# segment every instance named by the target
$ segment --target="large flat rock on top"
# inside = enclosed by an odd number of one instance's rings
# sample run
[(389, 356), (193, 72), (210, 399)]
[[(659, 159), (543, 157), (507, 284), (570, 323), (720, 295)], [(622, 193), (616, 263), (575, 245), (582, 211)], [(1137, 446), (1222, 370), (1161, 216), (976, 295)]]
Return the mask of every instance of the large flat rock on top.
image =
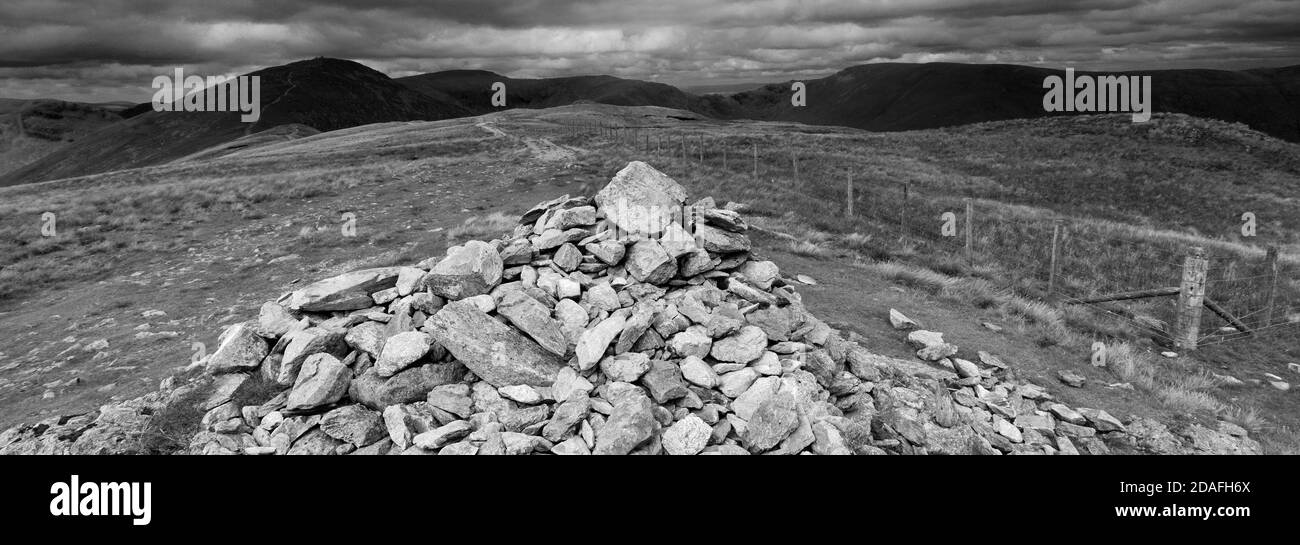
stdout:
[(288, 305), (289, 309), (315, 312), (356, 310), (371, 307), (374, 303), (371, 294), (395, 286), (399, 270), (396, 266), (355, 271), (318, 281), (293, 292), (289, 298)]
[(514, 329), (494, 319), (471, 303), (456, 301), (445, 306), (425, 323), (425, 330), (467, 367), (484, 380), (497, 387), (525, 384), (532, 386), (550, 386), (563, 365), (561, 359)]
[(682, 186), (666, 175), (643, 162), (633, 161), (617, 173), (611, 181), (595, 195), (595, 201), (607, 218), (621, 229), (633, 234), (653, 234), (659, 232), (676, 217), (681, 214), (682, 206), (687, 197), (687, 192)]

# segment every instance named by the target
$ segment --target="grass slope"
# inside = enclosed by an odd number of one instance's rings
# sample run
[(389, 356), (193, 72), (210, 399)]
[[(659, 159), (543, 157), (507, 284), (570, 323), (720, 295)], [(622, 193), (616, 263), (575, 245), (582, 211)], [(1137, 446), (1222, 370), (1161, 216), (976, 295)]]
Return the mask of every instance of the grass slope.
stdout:
[[(13, 286), (0, 298), (0, 334), (12, 340), (0, 355), (0, 422), (80, 409), (144, 390), (192, 358), (196, 341), (211, 347), (221, 327), (255, 315), (259, 304), (312, 279), (364, 266), (417, 262), (466, 237), (487, 238), (532, 204), (565, 193), (592, 193), (629, 160), (644, 159), (685, 184), (692, 194), (745, 203), (760, 254), (774, 258), (787, 274), (811, 274), (820, 285), (804, 287), (812, 310), (873, 340), (872, 350), (907, 357), (902, 335), (888, 328), (885, 313), (892, 305), (946, 334), (966, 351), (989, 350), (1006, 357), (1017, 373), (1049, 388), (1068, 403), (1171, 419), (1229, 419), (1254, 428), (1274, 452), (1291, 451), (1300, 415), (1295, 395), (1248, 382), (1269, 373), (1287, 376), (1286, 363), (1300, 360), (1294, 326), (1281, 327), (1257, 339), (1235, 339), (1172, 360), (1159, 357), (1158, 328), (1148, 326), (1167, 310), (1150, 303), (1098, 308), (1045, 303), (1044, 251), (1055, 219), (1069, 227), (1059, 282), (1069, 296), (1171, 281), (1186, 245), (1210, 247), (1219, 265), (1254, 260), (1265, 242), (1284, 245), (1289, 255), (1296, 254), (1296, 146), (1233, 125), (1166, 115), (1140, 128), (1107, 116), (1044, 119), (888, 134), (780, 123), (710, 121), (669, 109), (584, 105), (540, 110), (513, 110), (475, 118), (355, 127), (259, 146), (225, 156), (0, 190), (0, 286)], [(1210, 195), (1261, 211), (1261, 240), (1234, 239), (1235, 226), (1210, 204), (1198, 203), (1207, 187), (1176, 182), (1209, 176), (1225, 189)], [(942, 211), (961, 210), (963, 196), (977, 202), (976, 261), (965, 263), (959, 242), (938, 235)], [(1160, 189), (1169, 209), (1141, 204), (1133, 172)], [(1297, 311), (1294, 257), (1285, 262), (1284, 314)], [(1095, 369), (1087, 362), (1095, 340), (1114, 348), (1114, 366)], [(641, 133), (574, 133), (572, 124), (645, 126)], [(1083, 372), (1090, 380), (1084, 389), (1067, 389), (1053, 379), (1060, 368)], [(846, 218), (843, 191), (849, 172), (856, 177), (855, 215)], [(60, 236), (40, 237), (40, 213), (58, 213)], [(340, 235), (342, 213), (356, 214), (358, 237)], [(1226, 387), (1211, 374), (1237, 375), (1246, 385)], [(999, 324), (1000, 334), (982, 327), (982, 322)], [(753, 144), (760, 150), (755, 178)], [(900, 200), (904, 182), (912, 198)]]

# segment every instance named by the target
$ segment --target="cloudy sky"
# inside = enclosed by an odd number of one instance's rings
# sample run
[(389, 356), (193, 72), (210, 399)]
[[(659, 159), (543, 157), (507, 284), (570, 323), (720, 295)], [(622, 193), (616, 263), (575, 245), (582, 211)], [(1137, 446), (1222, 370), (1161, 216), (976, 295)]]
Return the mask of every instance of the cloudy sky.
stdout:
[(482, 68), (518, 77), (605, 73), (684, 86), (772, 81), (825, 75), (850, 65), (886, 61), (1008, 63), (1101, 70), (1186, 67), (1241, 68), (1300, 64), (1300, 0), (764, 0), (749, 2), (706, 0), (276, 0), (3, 0), (0, 4), (0, 97), (147, 102), (152, 78), (180, 66), (192, 73), (230, 75), (320, 55), (354, 59), (394, 77), (455, 68)]

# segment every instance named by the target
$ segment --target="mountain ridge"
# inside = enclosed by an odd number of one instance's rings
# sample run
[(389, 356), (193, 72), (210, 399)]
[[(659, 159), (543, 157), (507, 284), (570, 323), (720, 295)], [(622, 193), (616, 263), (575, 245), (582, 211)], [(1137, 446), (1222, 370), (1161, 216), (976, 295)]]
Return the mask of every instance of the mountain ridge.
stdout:
[[(120, 112), (125, 119), (0, 176), (0, 187), (163, 163), (189, 156), (280, 125), (303, 125), (322, 132), (372, 123), (440, 119), (479, 115), (510, 108), (545, 108), (587, 102), (624, 106), (657, 106), (678, 109), (721, 120), (783, 121), (884, 132), (926, 129), (1012, 119), (1082, 114), (1046, 112), (1042, 107), (1043, 80), (1064, 70), (1005, 64), (915, 63), (873, 63), (849, 67), (825, 77), (801, 80), (807, 87), (807, 106), (796, 108), (789, 106), (792, 79), (730, 94), (694, 94), (668, 84), (603, 75), (587, 75), (546, 78), (513, 78), (485, 70), (457, 69), (393, 78), (353, 61), (321, 57), (263, 69), (249, 74), (263, 76), (262, 117), (254, 124), (238, 123), (238, 113), (194, 112), (153, 112), (149, 102)], [(1153, 112), (1179, 113), (1240, 124), (1290, 142), (1300, 142), (1300, 65), (1235, 71), (1190, 69), (1116, 72), (1076, 71), (1076, 75), (1152, 75)], [(491, 102), (494, 82), (505, 83), (506, 107), (494, 107)]]

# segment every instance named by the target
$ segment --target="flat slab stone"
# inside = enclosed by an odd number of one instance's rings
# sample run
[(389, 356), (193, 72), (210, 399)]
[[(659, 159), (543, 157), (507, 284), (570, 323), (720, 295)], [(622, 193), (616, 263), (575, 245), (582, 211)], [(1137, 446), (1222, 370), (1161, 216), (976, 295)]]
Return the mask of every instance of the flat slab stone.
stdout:
[(386, 289), (395, 287), (400, 270), (397, 266), (356, 271), (347, 273), (315, 282), (293, 292), (289, 298), (288, 307), (293, 310), (300, 310), (313, 312), (344, 311), (368, 308), (374, 304), (371, 294)]
[(474, 373), (493, 386), (500, 387), (522, 384), (533, 386), (549, 386), (564, 365), (560, 358), (513, 328), (501, 323), (471, 304), (453, 301), (427, 320), (424, 329)]

